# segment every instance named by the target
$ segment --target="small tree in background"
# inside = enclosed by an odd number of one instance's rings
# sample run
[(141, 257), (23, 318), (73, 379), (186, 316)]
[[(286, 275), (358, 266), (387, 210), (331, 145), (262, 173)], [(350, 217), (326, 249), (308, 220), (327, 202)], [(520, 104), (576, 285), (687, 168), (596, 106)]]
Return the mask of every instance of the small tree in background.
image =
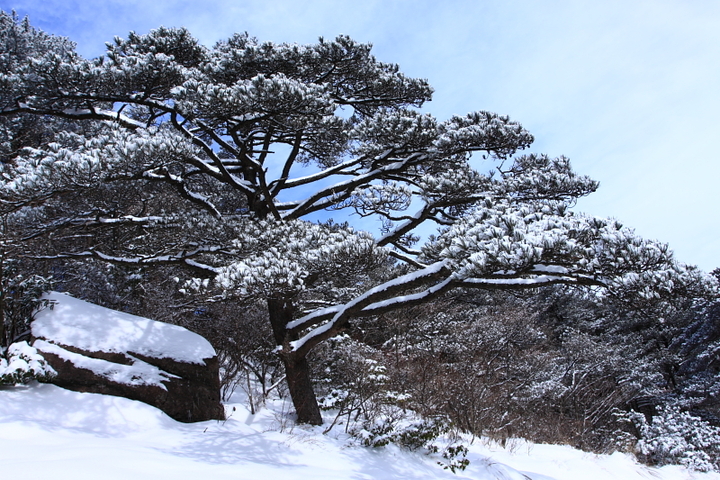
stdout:
[(50, 289), (50, 283), (48, 279), (37, 275), (32, 275), (27, 277), (20, 272), (16, 261), (0, 261), (0, 303), (0, 346), (4, 349), (14, 342), (29, 338), (29, 325), (36, 311), (49, 305), (48, 301), (40, 297)]

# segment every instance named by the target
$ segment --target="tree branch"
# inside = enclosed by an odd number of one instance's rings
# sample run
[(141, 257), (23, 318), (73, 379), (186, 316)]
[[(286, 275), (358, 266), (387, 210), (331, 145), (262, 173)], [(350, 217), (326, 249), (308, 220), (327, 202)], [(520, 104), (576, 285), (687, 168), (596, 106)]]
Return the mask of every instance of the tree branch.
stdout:
[[(284, 216), (284, 218), (293, 219), (299, 218), (308, 214), (328, 207), (338, 202), (329, 197), (334, 197), (340, 200), (347, 198), (352, 192), (356, 188), (361, 185), (366, 184), (380, 178), (389, 173), (395, 173), (406, 169), (413, 164), (426, 158), (426, 155), (422, 153), (415, 153), (401, 160), (395, 161), (389, 164), (360, 175), (354, 178), (323, 189), (317, 192), (310, 197), (303, 201), (295, 208)], [(323, 199), (326, 200), (321, 203), (316, 203)]]

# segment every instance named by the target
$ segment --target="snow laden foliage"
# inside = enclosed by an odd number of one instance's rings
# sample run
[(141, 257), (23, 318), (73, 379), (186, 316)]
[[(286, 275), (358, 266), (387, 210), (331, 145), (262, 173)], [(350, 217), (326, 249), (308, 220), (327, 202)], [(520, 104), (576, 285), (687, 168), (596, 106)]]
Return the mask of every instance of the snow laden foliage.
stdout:
[[(218, 268), (214, 283), (221, 288), (223, 295), (265, 298), (279, 294), (293, 296), (306, 289), (306, 282), (312, 286), (319, 278), (341, 277), (346, 271), (358, 273), (369, 266), (381, 265), (387, 256), (385, 250), (376, 246), (373, 236), (363, 232), (355, 232), (350, 229), (324, 224), (316, 224), (299, 220), (280, 222), (264, 220), (256, 222), (246, 222), (241, 236), (232, 242), (233, 247), (243, 258)], [(188, 287), (198, 289), (209, 286), (206, 280), (196, 278), (188, 282)]]
[(47, 380), (55, 376), (56, 372), (47, 363), (40, 353), (34, 347), (29, 345), (26, 341), (10, 344), (7, 350), (7, 359), (0, 357), (0, 384), (16, 384), (27, 383), (32, 380)]
[[(492, 203), (487, 200), (484, 206), (444, 231), (424, 248), (424, 256), (429, 260), (450, 259), (455, 278), (469, 284), (487, 284), (489, 288), (493, 286), (521, 287), (525, 284), (572, 283), (603, 286), (618, 297), (631, 298), (637, 302), (649, 302), (672, 298), (685, 292), (690, 297), (712, 297), (716, 291), (716, 282), (695, 268), (676, 263), (668, 246), (637, 237), (632, 229), (625, 228), (618, 222), (569, 212), (564, 203), (540, 202), (518, 206), (506, 203)], [(520, 273), (524, 278), (516, 279)]]
[[(264, 302), (300, 422), (319, 423), (322, 418), (310, 382), (306, 355), (318, 344), (344, 331), (351, 319), (421, 304), (454, 287), (530, 289), (549, 284), (593, 286), (638, 302), (666, 301), (679, 291), (714, 296), (715, 284), (693, 269), (677, 264), (666, 246), (642, 240), (615, 222), (573, 214), (569, 209), (577, 199), (596, 190), (597, 183), (572, 171), (568, 159), (517, 153), (530, 147), (534, 137), (517, 122), (503, 115), (481, 110), (441, 121), (418, 110), (433, 94), (426, 80), (407, 77), (393, 64), (378, 62), (369, 46), (343, 36), (307, 45), (264, 42), (242, 33), (209, 47), (200, 44), (186, 29), (164, 27), (108, 42), (105, 56), (88, 60), (75, 53), (73, 42), (46, 34), (10, 14), (0, 13), (0, 36), (6, 40), (0, 51), (0, 214), (12, 229), (14, 248), (51, 262), (47, 268), (66, 272), (71, 262), (90, 261), (164, 270), (188, 295), (185, 304), (202, 298), (228, 302)], [(344, 223), (328, 223), (327, 213), (378, 223), (376, 237)], [(429, 226), (442, 228), (426, 245), (416, 245)]]
[(47, 308), (53, 308), (53, 303), (42, 295), (51, 289), (51, 282), (46, 278), (38, 275), (26, 274), (22, 265), (17, 259), (8, 258), (14, 253), (10, 249), (1, 248), (6, 246), (6, 242), (0, 242), (0, 349), (5, 349), (14, 343), (28, 338), (30, 334), (30, 323), (38, 311)]
[(58, 190), (71, 190), (78, 191), (93, 188), (105, 183), (123, 179), (154, 178), (173, 178), (167, 165), (182, 158), (191, 158), (200, 152), (187, 139), (166, 128), (151, 128), (138, 131), (128, 131), (112, 123), (106, 123), (101, 126), (95, 136), (89, 137), (69, 132), (58, 132), (54, 140), (41, 148), (26, 147), (21, 151), (22, 157), (3, 167), (2, 174), (7, 180), (4, 184), (3, 198), (7, 203), (20, 205), (37, 197), (50, 196)]
[(651, 462), (656, 465), (679, 464), (694, 470), (705, 471), (718, 471), (720, 456), (720, 428), (713, 426), (699, 418), (673, 407), (663, 408), (649, 423), (642, 414), (631, 413), (630, 417), (641, 435), (637, 445), (638, 452), (646, 457)]
[(362, 430), (378, 423), (384, 423), (406, 417), (404, 410), (409, 395), (392, 390), (387, 373), (387, 367), (382, 360), (381, 352), (353, 339), (345, 334), (334, 337), (319, 347), (313, 355), (315, 370), (314, 374), (321, 395), (320, 404), (322, 409), (336, 411), (336, 417), (330, 428), (336, 424), (342, 425), (346, 432)]

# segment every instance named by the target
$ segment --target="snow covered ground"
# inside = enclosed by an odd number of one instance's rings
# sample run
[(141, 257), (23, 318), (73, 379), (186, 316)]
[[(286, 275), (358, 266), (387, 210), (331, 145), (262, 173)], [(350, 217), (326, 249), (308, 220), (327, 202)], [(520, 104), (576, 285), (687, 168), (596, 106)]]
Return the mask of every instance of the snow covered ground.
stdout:
[(3, 478), (24, 479), (122, 480), (197, 479), (272, 479), (277, 480), (354, 479), (405, 479), (602, 480), (677, 480), (681, 479), (720, 480), (720, 474), (694, 473), (679, 467), (646, 468), (625, 454), (593, 455), (562, 446), (534, 445), (519, 441), (509, 443), (507, 449), (475, 440), (469, 447), (470, 467), (456, 475), (436, 465), (440, 457), (405, 451), (393, 446), (374, 449), (360, 446), (337, 427), (324, 436), (321, 427), (294, 426), (287, 418), (288, 405), (279, 400), (270, 403), (255, 415), (251, 415), (239, 395), (233, 399), (241, 402), (226, 405), (231, 418), (224, 422), (211, 421), (193, 424), (178, 423), (151, 406), (124, 398), (73, 392), (50, 385), (33, 383), (25, 386), (0, 387), (0, 464)]
[[(48, 384), (32, 383), (18, 386), (0, 386), (0, 478), (39, 480), (49, 479), (158, 480), (166, 479), (301, 480), (343, 479), (362, 480), (406, 479), (559, 480), (720, 480), (720, 474), (701, 474), (673, 466), (654, 469), (637, 464), (632, 457), (624, 454), (594, 455), (563, 446), (535, 445), (522, 441), (507, 442), (507, 448), (477, 439), (469, 445), (469, 468), (456, 474), (439, 467), (440, 455), (406, 451), (394, 445), (380, 448), (363, 447), (338, 426), (323, 435), (324, 427), (295, 426), (287, 417), (291, 407), (286, 400), (274, 399), (253, 415), (248, 409), (245, 396), (239, 391), (226, 406), (228, 420), (188, 424), (176, 422), (159, 410), (146, 404), (118, 397), (73, 392)], [(167, 339), (139, 319), (64, 296), (57, 296), (55, 308), (41, 312), (33, 332), (37, 334), (52, 327), (55, 337), (62, 329), (77, 342), (88, 340), (86, 347), (93, 351), (101, 343), (106, 351), (163, 347)], [(181, 344), (198, 345), (187, 333), (173, 340)], [(213, 353), (202, 349), (201, 359)], [(138, 344), (138, 330), (144, 342)], [(327, 424), (333, 419), (328, 413)]]

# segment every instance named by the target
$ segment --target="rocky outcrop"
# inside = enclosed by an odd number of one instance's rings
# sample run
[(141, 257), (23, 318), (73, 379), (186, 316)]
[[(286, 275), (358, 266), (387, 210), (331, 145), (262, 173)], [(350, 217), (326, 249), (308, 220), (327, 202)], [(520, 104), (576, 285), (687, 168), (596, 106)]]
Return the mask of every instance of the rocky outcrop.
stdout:
[(33, 345), (58, 374), (49, 382), (71, 390), (120, 396), (144, 402), (157, 407), (178, 421), (191, 422), (224, 418), (224, 410), (220, 402), (219, 367), (216, 354), (207, 340), (181, 327), (151, 320), (100, 307), (63, 294), (53, 292), (47, 296), (55, 302), (53, 308), (39, 312), (32, 325)]

